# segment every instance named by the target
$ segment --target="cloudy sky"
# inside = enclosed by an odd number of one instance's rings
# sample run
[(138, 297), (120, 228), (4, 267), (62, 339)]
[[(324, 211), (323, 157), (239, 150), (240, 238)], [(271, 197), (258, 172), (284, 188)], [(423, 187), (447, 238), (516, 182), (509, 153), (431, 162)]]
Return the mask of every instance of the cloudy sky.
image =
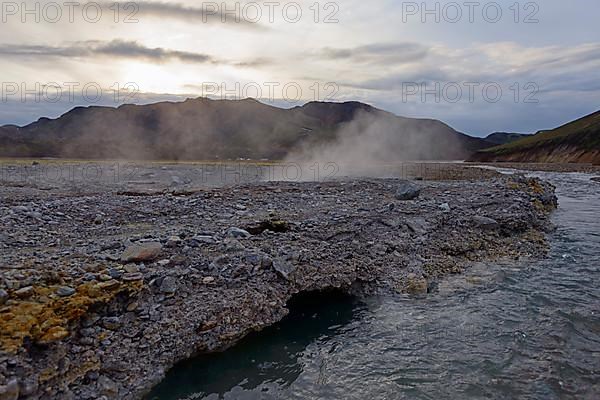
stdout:
[(430, 1), (406, 2), (385, 0), (200, 2), (191, 0), (120, 2), (70, 3), (28, 0), (24, 2), (1, 2), (0, 63), (2, 74), (2, 101), (0, 105), (0, 124), (27, 124), (42, 116), (56, 117), (77, 105), (95, 104), (117, 106), (123, 103), (142, 103), (202, 96), (235, 98), (256, 97), (275, 106), (292, 107), (311, 100), (363, 101), (400, 115), (440, 119), (461, 131), (480, 137), (494, 131), (529, 132), (550, 128), (600, 109), (600, 3), (588, 0), (570, 0), (472, 2)]

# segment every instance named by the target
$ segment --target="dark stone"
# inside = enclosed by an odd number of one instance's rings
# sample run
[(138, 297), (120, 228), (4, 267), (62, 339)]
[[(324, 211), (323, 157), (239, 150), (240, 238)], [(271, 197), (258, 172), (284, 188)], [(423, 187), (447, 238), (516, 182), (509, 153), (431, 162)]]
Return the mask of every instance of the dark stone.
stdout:
[(280, 259), (276, 259), (274, 260), (273, 261), (273, 267), (275, 271), (279, 273), (279, 275), (286, 279), (286, 280), (290, 280), (290, 274), (294, 272), (297, 268), (291, 263), (287, 261)]
[(402, 181), (399, 185), (394, 197), (398, 200), (404, 201), (408, 200), (412, 200), (416, 198), (420, 195), (421, 188), (415, 184), (408, 181)]

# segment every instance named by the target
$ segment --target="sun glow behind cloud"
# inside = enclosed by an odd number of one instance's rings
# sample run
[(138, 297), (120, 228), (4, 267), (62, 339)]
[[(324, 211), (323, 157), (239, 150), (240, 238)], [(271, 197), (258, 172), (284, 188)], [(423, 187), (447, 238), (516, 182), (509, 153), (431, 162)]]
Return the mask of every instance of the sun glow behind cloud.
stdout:
[[(142, 101), (204, 95), (207, 83), (225, 84), (231, 96), (257, 93), (236, 89), (236, 85), (258, 84), (267, 97), (265, 83), (277, 82), (280, 87), (292, 83), (302, 86), (301, 101), (330, 99), (324, 86), (333, 81), (338, 87), (332, 100), (360, 100), (402, 115), (439, 118), (462, 130), (475, 134), (484, 134), (489, 130), (510, 130), (527, 131), (552, 126), (594, 110), (600, 102), (600, 89), (595, 82), (600, 81), (600, 33), (593, 18), (600, 10), (600, 4), (576, 0), (568, 7), (558, 0), (549, 0), (539, 4), (539, 24), (515, 24), (505, 3), (505, 19), (494, 25), (479, 19), (473, 23), (422, 22), (419, 15), (403, 20), (403, 4), (389, 0), (376, 2), (346, 0), (327, 7), (328, 2), (317, 3), (320, 11), (315, 15), (314, 1), (299, 1), (303, 14), (299, 22), (291, 23), (282, 17), (281, 9), (287, 1), (281, 3), (271, 23), (263, 5), (260, 23), (234, 22), (230, 16), (224, 24), (219, 15), (203, 15), (200, 2), (186, 1), (141, 1), (136, 23), (122, 23), (127, 14), (123, 9), (116, 24), (107, 3), (101, 22), (89, 24), (76, 15), (74, 23), (20, 23), (19, 19), (9, 19), (0, 33), (0, 64), (5, 82), (25, 83), (30, 87), (36, 83), (61, 82), (97, 83), (106, 89), (133, 81), (139, 88)], [(426, 85), (472, 82), (495, 82), (504, 89), (503, 102), (491, 103), (478, 98), (473, 102), (423, 101), (418, 95), (405, 100), (402, 89), (406, 82)], [(8, 101), (2, 104), (2, 123), (33, 121), (43, 115), (56, 115), (61, 106), (65, 112), (72, 104), (33, 104), (24, 107), (18, 102)], [(522, 87), (531, 82), (538, 84), (540, 100), (536, 105), (510, 101), (512, 84)], [(540, 127), (537, 121), (546, 119), (549, 125)], [(278, 100), (274, 104), (287, 106), (294, 105)], [(557, 21), (564, 27), (558, 37)], [(232, 10), (234, 2), (228, 1), (228, 8)], [(240, 8), (252, 2), (241, 1)]]

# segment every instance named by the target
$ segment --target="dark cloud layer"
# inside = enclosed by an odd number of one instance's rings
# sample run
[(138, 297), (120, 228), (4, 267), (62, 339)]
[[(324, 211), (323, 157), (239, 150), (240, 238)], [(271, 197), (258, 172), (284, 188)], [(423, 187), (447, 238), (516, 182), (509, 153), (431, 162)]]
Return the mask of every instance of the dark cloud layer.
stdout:
[[(259, 29), (265, 28), (258, 22), (250, 21), (244, 17), (243, 12), (227, 13), (223, 8), (222, 2), (207, 3), (202, 3), (202, 7), (191, 7), (177, 3), (167, 3), (151, 1), (137, 2), (139, 8), (135, 14), (137, 19), (141, 21), (143, 17), (176, 19), (182, 21), (193, 23), (212, 24), (225, 24), (228, 26), (238, 26), (242, 28)], [(105, 3), (110, 6), (111, 3)], [(229, 9), (233, 9), (232, 5)]]
[(351, 48), (324, 48), (318, 56), (325, 59), (337, 61), (343, 60), (348, 61), (387, 64), (402, 64), (411, 63), (423, 60), (428, 55), (428, 48), (418, 43), (377, 43)]
[(4, 45), (0, 46), (0, 55), (26, 58), (53, 57), (77, 57), (84, 58), (100, 56), (107, 56), (125, 59), (141, 59), (156, 63), (161, 63), (170, 61), (177, 59), (185, 62), (202, 63), (217, 62), (211, 56), (200, 53), (189, 52), (159, 48), (150, 48), (133, 41), (114, 40), (109, 42), (97, 41), (78, 42), (68, 46), (19, 45)]

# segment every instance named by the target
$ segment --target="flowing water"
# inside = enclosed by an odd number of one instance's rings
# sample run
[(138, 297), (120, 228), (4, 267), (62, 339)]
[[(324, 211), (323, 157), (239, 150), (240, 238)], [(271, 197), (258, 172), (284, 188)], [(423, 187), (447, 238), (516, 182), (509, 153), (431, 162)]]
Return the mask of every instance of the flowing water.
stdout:
[(550, 236), (551, 248), (548, 259), (526, 263), (478, 264), (463, 275), (451, 277), (440, 284), (437, 291), (423, 298), (405, 297), (371, 299), (361, 302), (335, 297), (327, 299), (327, 306), (318, 301), (293, 308), (293, 313), (281, 323), (247, 339), (224, 353), (199, 357), (176, 366), (148, 398), (164, 400), (187, 399), (559, 399), (600, 399), (600, 183), (592, 182), (587, 174), (538, 173), (540, 177), (556, 184), (560, 206), (552, 218), (558, 229)]

